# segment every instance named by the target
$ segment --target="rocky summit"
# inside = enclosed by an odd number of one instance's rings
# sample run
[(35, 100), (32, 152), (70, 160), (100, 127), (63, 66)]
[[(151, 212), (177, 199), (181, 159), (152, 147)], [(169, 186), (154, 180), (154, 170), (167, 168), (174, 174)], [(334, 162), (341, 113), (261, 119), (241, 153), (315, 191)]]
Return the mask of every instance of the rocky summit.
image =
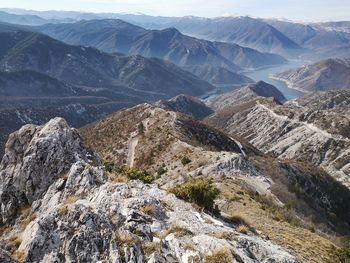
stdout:
[(100, 158), (86, 149), (78, 132), (68, 126), (64, 119), (56, 118), (41, 126), (27, 125), (11, 135), (6, 145), (6, 150), (1, 165), (0, 187), (1, 219), (0, 258), (2, 262), (199, 262), (221, 253), (233, 262), (297, 262), (295, 257), (277, 245), (251, 234), (243, 234), (237, 231), (237, 225), (219, 219), (194, 207), (155, 185), (146, 184), (140, 181), (116, 182), (109, 178)]

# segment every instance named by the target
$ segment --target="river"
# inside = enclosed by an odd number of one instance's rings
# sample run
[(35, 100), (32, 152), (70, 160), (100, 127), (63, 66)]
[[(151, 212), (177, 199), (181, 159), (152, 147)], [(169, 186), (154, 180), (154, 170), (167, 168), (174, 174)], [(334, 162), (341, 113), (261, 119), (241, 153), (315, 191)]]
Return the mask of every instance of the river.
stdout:
[(306, 62), (301, 60), (291, 60), (287, 64), (266, 68), (261, 69), (242, 73), (245, 75), (256, 81), (260, 81), (261, 80), (275, 86), (277, 88), (283, 93), (287, 100), (291, 100), (300, 97), (304, 95), (302, 92), (289, 88), (284, 82), (276, 80), (270, 78), (270, 76), (276, 73), (282, 72), (290, 69), (297, 68), (305, 64), (306, 64)]

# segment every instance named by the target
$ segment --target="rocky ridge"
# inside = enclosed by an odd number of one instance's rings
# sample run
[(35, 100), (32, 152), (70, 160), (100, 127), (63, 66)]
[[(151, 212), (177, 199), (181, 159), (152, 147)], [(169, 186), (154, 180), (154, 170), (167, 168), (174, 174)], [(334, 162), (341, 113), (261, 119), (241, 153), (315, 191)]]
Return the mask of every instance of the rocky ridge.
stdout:
[(349, 126), (348, 115), (349, 117), (348, 105), (349, 91), (335, 91), (324, 93), (314, 93), (299, 99), (294, 100), (282, 105), (268, 99), (256, 99), (246, 103), (237, 108), (235, 105), (224, 107), (208, 118), (207, 122), (222, 130), (231, 134), (237, 134), (245, 138), (257, 148), (266, 153), (271, 153), (281, 159), (292, 159), (308, 161), (325, 169), (340, 181), (349, 187), (349, 156), (348, 152), (349, 146), (349, 136), (347, 131)]
[[(109, 262), (200, 262), (206, 257), (223, 248), (233, 262), (244, 262), (269, 261), (285, 263), (297, 262), (295, 258), (278, 246), (256, 236), (238, 233), (233, 225), (221, 221), (203, 212), (199, 212), (190, 205), (154, 185), (146, 185), (139, 181), (131, 181), (127, 183), (118, 183), (111, 180), (106, 173), (99, 157), (87, 151), (77, 131), (70, 128), (62, 118), (55, 118), (43, 126), (28, 125), (11, 135), (1, 164), (0, 191), (2, 234), (0, 238), (0, 258), (6, 262), (54, 262), (77, 261), (96, 262), (105, 260)], [(224, 232), (234, 238), (223, 238), (214, 234)], [(145, 213), (144, 206), (152, 206), (152, 212)]]

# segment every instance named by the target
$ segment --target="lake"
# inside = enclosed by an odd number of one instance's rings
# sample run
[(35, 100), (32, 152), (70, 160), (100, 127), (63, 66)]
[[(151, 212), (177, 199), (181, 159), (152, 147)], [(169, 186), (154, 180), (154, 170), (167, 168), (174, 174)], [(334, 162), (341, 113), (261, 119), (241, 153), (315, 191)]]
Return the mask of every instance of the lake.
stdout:
[(307, 63), (305, 62), (307, 61), (297, 60), (291, 60), (287, 64), (266, 68), (261, 69), (247, 72), (243, 72), (243, 74), (247, 76), (256, 81), (260, 81), (261, 80), (265, 82), (275, 86), (277, 88), (283, 93), (287, 100), (291, 100), (302, 96), (306, 94), (293, 89), (290, 89), (284, 82), (268, 78), (272, 75), (276, 73), (282, 72), (290, 69), (297, 68)]

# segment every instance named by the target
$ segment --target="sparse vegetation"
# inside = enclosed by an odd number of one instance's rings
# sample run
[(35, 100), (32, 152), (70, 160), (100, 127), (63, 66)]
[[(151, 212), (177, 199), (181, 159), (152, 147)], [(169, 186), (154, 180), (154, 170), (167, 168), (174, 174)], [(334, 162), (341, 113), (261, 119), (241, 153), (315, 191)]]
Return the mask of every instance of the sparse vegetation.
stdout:
[(214, 201), (218, 195), (219, 191), (216, 187), (211, 180), (203, 179), (191, 181), (181, 185), (177, 185), (169, 190), (169, 192), (173, 193), (179, 198), (189, 202), (192, 202), (205, 209), (211, 212), (217, 213), (218, 209), (214, 205)]
[(167, 172), (166, 167), (165, 169), (162, 165), (161, 167), (159, 167), (157, 171), (157, 175), (160, 176), (166, 173)]
[(134, 246), (134, 245), (139, 243), (139, 240), (134, 236), (130, 233), (125, 231), (118, 231), (115, 236), (115, 240), (117, 241), (119, 245), (124, 245), (128, 247), (130, 247)]
[(144, 252), (146, 256), (148, 256), (155, 252), (160, 251), (161, 245), (161, 244), (159, 241), (158, 243), (154, 242), (149, 242), (142, 245), (143, 252)]
[(26, 260), (27, 253), (25, 251), (21, 250), (17, 250), (12, 254), (12, 258), (18, 262), (19, 263), (24, 263)]
[(249, 232), (249, 228), (248, 226), (244, 224), (240, 224), (236, 229), (236, 231), (243, 234), (247, 234)]
[(104, 164), (106, 171), (112, 173), (115, 169), (115, 163), (111, 160), (106, 160), (105, 159)]
[(246, 219), (244, 215), (236, 213), (236, 214), (231, 215), (229, 218), (229, 220), (233, 223), (237, 225), (244, 225), (249, 227), (250, 229), (250, 222)]
[(8, 241), (8, 243), (6, 248), (12, 253), (14, 253), (19, 247), (22, 241), (20, 237), (16, 235), (17, 236), (12, 236)]
[(174, 226), (170, 228), (165, 232), (165, 236), (169, 236), (168, 235), (173, 233), (176, 237), (182, 237), (188, 235), (193, 235), (193, 233), (187, 229), (184, 228), (179, 226)]
[(184, 156), (181, 158), (181, 162), (183, 166), (185, 166), (190, 163), (191, 163), (191, 159), (188, 158), (190, 157)]
[(205, 258), (205, 263), (229, 263), (233, 262), (233, 257), (231, 252), (226, 248), (222, 248), (214, 252), (210, 255), (207, 255)]
[(65, 216), (65, 214), (66, 216), (68, 212), (68, 208), (65, 206), (61, 206), (63, 207), (58, 208), (58, 215), (61, 217)]
[(156, 207), (154, 205), (150, 204), (146, 205), (142, 207), (141, 208), (140, 210), (145, 214), (152, 216), (155, 215), (156, 211)]
[(77, 200), (81, 199), (81, 196), (77, 195), (75, 195), (68, 197), (64, 202), (65, 205), (67, 205), (75, 203)]
[(340, 240), (342, 247), (343, 248), (340, 248), (336, 249), (335, 253), (335, 257), (339, 260), (340, 263), (349, 263), (350, 261), (350, 237), (348, 236), (344, 237), (343, 236)]
[(145, 183), (151, 183), (155, 180), (154, 176), (151, 175), (147, 172), (141, 169), (134, 167), (122, 166), (120, 170), (121, 175), (122, 175), (129, 179), (130, 180), (140, 180)]
[(144, 134), (144, 129), (145, 129), (143, 124), (141, 121), (138, 125), (138, 133), (140, 134)]

